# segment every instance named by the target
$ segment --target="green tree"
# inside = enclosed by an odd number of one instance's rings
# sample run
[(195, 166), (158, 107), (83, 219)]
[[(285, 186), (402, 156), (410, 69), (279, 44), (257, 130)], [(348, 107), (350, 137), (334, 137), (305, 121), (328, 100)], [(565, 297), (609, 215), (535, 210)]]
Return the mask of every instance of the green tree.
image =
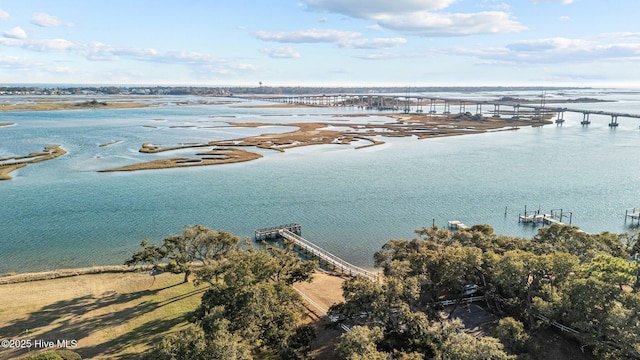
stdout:
[(566, 225), (553, 224), (538, 230), (538, 234), (531, 241), (528, 249), (538, 254), (547, 254), (553, 252), (564, 252), (572, 254), (578, 257), (582, 263), (587, 261), (600, 253), (606, 253), (614, 256), (627, 258), (630, 255), (628, 250), (623, 243), (623, 237), (618, 235), (606, 232), (599, 234), (589, 234), (578, 229), (578, 228)]
[(158, 262), (165, 260), (169, 261), (167, 269), (176, 273), (184, 273), (184, 282), (188, 282), (192, 271), (192, 267), (194, 263), (198, 262), (202, 265), (211, 265), (214, 261), (219, 260), (222, 256), (238, 246), (240, 239), (231, 233), (221, 230), (215, 231), (201, 225), (187, 226), (183, 229), (182, 234), (168, 237), (164, 239), (162, 245), (149, 244), (146, 240), (141, 243), (142, 250), (133, 254), (132, 257), (125, 261), (125, 265), (132, 266), (141, 263), (151, 264), (157, 266)]
[(607, 254), (599, 254), (590, 261), (582, 266), (581, 269), (585, 277), (589, 277), (592, 276), (609, 283), (617, 284), (622, 289), (622, 285), (634, 285), (637, 279), (640, 263), (634, 262)]
[(507, 251), (504, 255), (488, 254), (490, 266), (487, 271), (490, 275), (490, 280), (500, 296), (509, 304), (516, 307), (531, 326), (534, 320), (532, 310), (535, 297), (543, 299), (549, 287), (557, 287), (562, 285), (571, 277), (578, 265), (578, 257), (565, 253), (555, 252), (543, 255), (536, 255), (530, 252), (519, 250)]
[(493, 335), (497, 338), (504, 344), (507, 351), (518, 354), (524, 351), (530, 340), (530, 337), (525, 330), (523, 323), (511, 317), (506, 317), (499, 320), (497, 325), (493, 331)]
[(498, 339), (484, 336), (476, 337), (466, 333), (462, 332), (449, 335), (437, 348), (435, 359), (438, 360), (515, 360), (517, 356), (511, 356), (505, 353), (503, 344)]
[(381, 329), (377, 327), (358, 326), (354, 326), (351, 331), (342, 335), (337, 350), (339, 353), (349, 360), (366, 360), (370, 359), (375, 360), (388, 360), (389, 354), (377, 350), (377, 345), (384, 337)]
[(564, 311), (565, 315), (561, 321), (580, 332), (579, 338), (585, 344), (593, 347), (596, 354), (603, 358), (617, 359), (622, 358), (640, 359), (640, 317), (639, 313), (640, 299), (640, 294), (624, 292), (616, 283), (609, 283), (595, 277), (580, 279), (572, 283), (564, 301)]
[(177, 333), (168, 335), (157, 345), (142, 358), (146, 360), (247, 360), (254, 359), (250, 351), (251, 347), (239, 337), (231, 333), (226, 330), (226, 325), (222, 325), (213, 335), (207, 336), (202, 329), (192, 326)]
[(309, 280), (314, 269), (301, 262), (295, 262), (290, 258), (291, 254), (267, 249), (258, 251), (253, 249), (239, 249), (227, 253), (219, 281), (213, 283), (203, 295), (200, 305), (194, 314), (194, 321), (201, 326), (207, 336), (211, 336), (219, 331), (220, 320), (228, 322), (227, 330), (253, 345), (255, 351), (264, 348), (282, 358), (292, 359), (304, 357), (315, 334), (308, 326), (298, 325), (304, 311), (301, 297), (291, 285), (302, 279)]
[(473, 336), (464, 332), (464, 327), (461, 321), (457, 319), (455, 320), (433, 322), (426, 337), (431, 344), (434, 354), (434, 359), (443, 360), (485, 360), (483, 359), (499, 360), (516, 359), (504, 353), (504, 346), (498, 339), (485, 336)]

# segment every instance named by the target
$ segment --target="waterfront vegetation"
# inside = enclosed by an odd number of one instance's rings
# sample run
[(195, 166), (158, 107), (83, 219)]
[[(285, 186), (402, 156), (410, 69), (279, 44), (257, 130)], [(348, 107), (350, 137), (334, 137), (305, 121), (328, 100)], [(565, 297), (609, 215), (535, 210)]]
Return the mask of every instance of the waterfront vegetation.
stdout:
[[(181, 234), (169, 236), (159, 245), (146, 242), (126, 261), (127, 265), (154, 271), (152, 286), (142, 290), (133, 283), (150, 282), (149, 275), (130, 273), (134, 280), (126, 280), (123, 274), (104, 274), (118, 278), (118, 290), (107, 299), (79, 294), (71, 301), (60, 300), (44, 307), (40, 296), (27, 306), (23, 297), (15, 297), (22, 304), (8, 306), (12, 320), (0, 323), (3, 333), (18, 336), (26, 325), (35, 336), (76, 336), (86, 342), (76, 352), (90, 358), (199, 359), (443, 359), (640, 359), (640, 265), (633, 258), (640, 250), (637, 235), (605, 233), (589, 234), (567, 225), (544, 226), (533, 239), (497, 235), (489, 225), (477, 225), (453, 233), (437, 227), (419, 228), (413, 240), (390, 240), (374, 255), (375, 264), (385, 274), (379, 283), (356, 276), (345, 281), (329, 312), (335, 320), (331, 329), (320, 326), (293, 285), (311, 281), (318, 263), (300, 259), (290, 243), (280, 247), (266, 244), (259, 249), (228, 232), (198, 225), (185, 227)], [(4, 284), (0, 291), (25, 286), (36, 294), (60, 279), (18, 284)], [(479, 306), (489, 319), (471, 326), (468, 321), (470, 306)], [(333, 341), (321, 333), (335, 331), (338, 323), (352, 329)], [(118, 330), (118, 335), (96, 338), (91, 329)], [(485, 299), (469, 306), (463, 301), (471, 295)], [(565, 325), (572, 330), (566, 333), (552, 327), (552, 323)], [(316, 337), (328, 342), (319, 352)], [(79, 279), (76, 286), (89, 285), (91, 279)], [(439, 302), (453, 299), (453, 305), (442, 307)], [(26, 319), (16, 312), (28, 306)], [(164, 271), (173, 275), (156, 275)]]
[[(640, 358), (640, 265), (629, 259), (639, 251), (637, 237), (607, 233), (591, 235), (569, 226), (553, 225), (541, 229), (532, 240), (495, 235), (490, 226), (480, 225), (454, 233), (436, 228), (425, 228), (417, 231), (419, 237), (413, 240), (390, 240), (375, 256), (376, 265), (384, 268), (385, 282), (374, 283), (358, 278), (349, 279), (344, 286), (345, 302), (336, 305), (329, 311), (343, 321), (358, 321), (357, 331), (344, 335), (339, 350), (348, 359), (423, 359), (536, 359), (557, 358), (533, 339), (554, 320), (575, 330), (574, 338), (580, 343), (584, 354), (603, 359)], [(455, 309), (449, 309), (444, 315), (436, 303), (443, 299), (458, 299), (461, 305), (467, 284), (475, 284), (484, 296), (487, 310), (501, 319), (482, 336), (470, 337), (460, 322), (452, 317)], [(539, 314), (549, 319), (541, 322)], [(363, 321), (360, 314), (367, 314)]]

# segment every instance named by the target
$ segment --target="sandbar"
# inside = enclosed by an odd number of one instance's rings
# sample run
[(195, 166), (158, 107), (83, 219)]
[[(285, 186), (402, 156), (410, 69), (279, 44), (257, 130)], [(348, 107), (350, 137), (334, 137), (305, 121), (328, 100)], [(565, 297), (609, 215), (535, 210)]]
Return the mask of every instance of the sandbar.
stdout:
[(100, 144), (97, 146), (102, 147), (106, 147), (112, 145), (117, 144), (122, 142), (122, 140), (116, 140), (106, 143)]
[(140, 163), (116, 168), (101, 170), (98, 172), (133, 171), (185, 167), (215, 165), (249, 161), (257, 159), (262, 157), (262, 155), (240, 149), (230, 148), (216, 148), (210, 151), (195, 154), (201, 158), (179, 158), (163, 159)]
[(15, 123), (9, 122), (0, 122), (0, 127), (5, 126), (10, 126), (15, 125)]
[(31, 164), (53, 159), (68, 153), (59, 145), (53, 145), (51, 146), (46, 146), (42, 152), (37, 152), (22, 156), (0, 158), (0, 180), (9, 180), (13, 178), (8, 174), (13, 171)]

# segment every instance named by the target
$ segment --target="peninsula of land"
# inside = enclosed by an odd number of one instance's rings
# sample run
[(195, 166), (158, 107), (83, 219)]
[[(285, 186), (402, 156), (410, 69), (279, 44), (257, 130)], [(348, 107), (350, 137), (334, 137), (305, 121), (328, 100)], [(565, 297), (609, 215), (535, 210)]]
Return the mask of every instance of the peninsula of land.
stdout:
[(107, 102), (94, 100), (80, 102), (62, 101), (33, 102), (10, 104), (0, 104), (0, 112), (17, 111), (44, 111), (67, 110), (107, 109), (132, 108), (136, 108), (152, 106), (151, 104), (138, 102), (126, 101)]
[[(210, 151), (196, 153), (196, 157), (187, 158), (183, 157), (149, 161), (120, 167), (101, 170), (101, 172), (128, 171), (225, 164), (259, 159), (263, 155), (250, 151), (238, 149), (236, 147), (252, 147), (283, 152), (287, 149), (304, 146), (329, 144), (348, 145), (360, 141), (367, 142), (361, 145), (356, 144), (355, 150), (386, 143), (380, 138), (389, 137), (415, 137), (420, 139), (481, 133), (491, 131), (514, 130), (522, 126), (539, 126), (550, 123), (549, 118), (539, 119), (532, 116), (515, 119), (466, 114), (446, 115), (420, 114), (392, 114), (387, 116), (395, 120), (384, 124), (363, 122), (358, 124), (334, 122), (289, 123), (271, 123), (253, 122), (249, 123), (229, 122), (228, 127), (236, 127), (253, 128), (279, 126), (297, 127), (293, 131), (282, 133), (269, 133), (230, 140), (214, 141), (203, 143), (189, 143), (172, 146), (165, 146), (148, 143), (143, 143), (138, 152), (151, 154), (186, 149), (211, 148)], [(334, 117), (364, 117), (369, 115), (358, 114), (354, 115), (345, 114)], [(222, 128), (220, 126), (206, 128)]]
[(9, 180), (13, 178), (8, 174), (20, 168), (39, 162), (54, 159), (67, 153), (60, 145), (53, 145), (51, 146), (46, 146), (42, 152), (37, 152), (22, 156), (0, 158), (0, 180)]

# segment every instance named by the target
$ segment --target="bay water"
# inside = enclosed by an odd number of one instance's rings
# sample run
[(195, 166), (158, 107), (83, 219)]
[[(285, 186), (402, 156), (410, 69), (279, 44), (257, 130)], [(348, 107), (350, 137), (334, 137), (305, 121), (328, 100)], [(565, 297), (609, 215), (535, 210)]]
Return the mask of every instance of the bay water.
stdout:
[[(338, 256), (357, 265), (371, 267), (373, 254), (389, 239), (413, 238), (415, 229), (433, 225), (446, 226), (448, 220), (459, 220), (468, 225), (489, 224), (500, 234), (527, 237), (534, 236), (538, 228), (518, 223), (518, 215), (526, 210), (563, 209), (564, 214), (572, 213), (571, 223), (588, 232), (636, 232), (638, 227), (625, 220), (625, 209), (640, 207), (640, 120), (620, 117), (618, 128), (609, 128), (610, 116), (591, 115), (591, 126), (581, 127), (582, 113), (564, 113), (565, 124), (433, 139), (381, 138), (386, 144), (360, 149), (354, 148), (365, 143), (301, 147), (281, 152), (257, 149), (264, 157), (255, 161), (216, 166), (130, 172), (101, 173), (96, 171), (153, 159), (192, 155), (196, 149), (158, 154), (139, 154), (141, 143), (168, 145), (237, 138), (269, 132), (284, 132), (293, 129), (285, 123), (319, 121), (339, 123), (386, 122), (390, 119), (376, 112), (370, 117), (336, 118), (335, 114), (359, 112), (348, 108), (254, 108), (238, 106), (264, 104), (250, 101), (239, 104), (199, 105), (195, 96), (180, 99), (194, 104), (177, 107), (175, 97), (154, 99), (162, 106), (134, 109), (16, 112), (0, 113), (0, 122), (14, 122), (16, 126), (0, 127), (0, 157), (25, 154), (42, 150), (43, 146), (59, 144), (69, 152), (63, 157), (27, 166), (12, 173), (13, 180), (0, 182), (0, 273), (36, 271), (123, 263), (144, 238), (160, 243), (164, 237), (180, 233), (184, 225), (202, 224), (215, 229), (224, 229), (244, 237), (252, 237), (254, 229), (299, 221), (304, 237)], [(560, 104), (554, 106), (640, 114), (640, 92), (597, 89), (559, 95), (563, 97), (591, 96), (613, 101), (604, 103)], [(225, 126), (230, 122), (267, 122), (273, 125), (259, 128)], [(499, 94), (451, 94), (437, 96), (478, 98), (495, 97)]]

